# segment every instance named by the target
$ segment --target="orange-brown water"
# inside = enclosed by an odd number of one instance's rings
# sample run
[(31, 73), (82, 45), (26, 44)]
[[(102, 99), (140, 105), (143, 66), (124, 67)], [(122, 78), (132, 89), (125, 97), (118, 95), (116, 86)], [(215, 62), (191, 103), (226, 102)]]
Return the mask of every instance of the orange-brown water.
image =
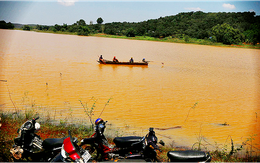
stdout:
[[(260, 120), (260, 100), (259, 96), (260, 70), (260, 51), (258, 50), (169, 43), (106, 38), (74, 36), (20, 31), (0, 30), (0, 79), (8, 82), (0, 81), (0, 107), (6, 111), (13, 109), (14, 105), (18, 108), (24, 108), (25, 103), (35, 105), (41, 108), (52, 108), (52, 112), (61, 111), (56, 116), (66, 112), (72, 112), (74, 117), (79, 117), (87, 119), (79, 100), (86, 102), (93, 97), (97, 99), (94, 118), (98, 117), (107, 101), (112, 98), (102, 114), (102, 118), (126, 132), (144, 135), (149, 127), (166, 128), (181, 126), (181, 128), (165, 130), (156, 130), (158, 137), (169, 143), (174, 140), (178, 145), (191, 145), (196, 142), (200, 134), (205, 137), (207, 141), (215, 146), (215, 142), (230, 145), (230, 135), (235, 145), (239, 145), (248, 138), (256, 134), (254, 143), (260, 144), (259, 124)], [(127, 61), (132, 57), (137, 61), (141, 61), (143, 57), (150, 61), (149, 66), (123, 66), (99, 65), (96, 61), (101, 53), (105, 59), (112, 59), (114, 55), (121, 61)], [(229, 124), (226, 126), (218, 125), (225, 123)]]

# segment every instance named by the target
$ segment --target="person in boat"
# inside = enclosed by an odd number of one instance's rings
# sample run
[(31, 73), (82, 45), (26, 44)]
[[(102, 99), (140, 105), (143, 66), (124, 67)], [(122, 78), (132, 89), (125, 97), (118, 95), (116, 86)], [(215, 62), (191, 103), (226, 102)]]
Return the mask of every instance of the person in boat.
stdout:
[(114, 62), (119, 62), (117, 58), (114, 56), (113, 61)]
[(135, 62), (134, 61), (132, 56), (131, 59), (128, 61), (131, 63)]
[(142, 60), (142, 62), (146, 62), (144, 57)]
[(104, 59), (103, 59), (102, 55), (100, 55), (99, 60), (100, 62), (104, 63)]

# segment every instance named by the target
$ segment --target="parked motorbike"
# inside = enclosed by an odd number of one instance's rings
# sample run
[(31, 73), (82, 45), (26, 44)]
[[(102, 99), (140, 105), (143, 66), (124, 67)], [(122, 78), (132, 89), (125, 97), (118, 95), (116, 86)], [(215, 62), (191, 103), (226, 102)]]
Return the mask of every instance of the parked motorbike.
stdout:
[(50, 161), (53, 162), (70, 162), (85, 163), (91, 160), (91, 156), (87, 150), (85, 150), (77, 144), (78, 142), (77, 138), (71, 136), (71, 132), (69, 130), (68, 134), (69, 132), (68, 136), (69, 135), (64, 141), (61, 150), (61, 152)]
[(63, 140), (66, 138), (48, 138), (44, 140), (41, 140), (40, 135), (39, 137), (36, 133), (40, 128), (40, 124), (35, 121), (39, 119), (39, 117), (27, 121), (17, 130), (18, 136), (18, 137), (14, 139), (14, 144), (10, 151), (12, 155), (14, 161), (24, 161), (22, 160), (29, 161), (45, 161), (43, 162), (49, 161), (59, 153), (62, 146)]
[(153, 130), (149, 132), (149, 134), (145, 137), (136, 136), (118, 137), (114, 138), (113, 142), (115, 143), (115, 146), (110, 145), (104, 135), (104, 129), (105, 131), (107, 121), (104, 121), (100, 118), (98, 118), (95, 123), (95, 133), (89, 138), (82, 139), (81, 142), (80, 146), (82, 146), (86, 144), (88, 145), (87, 149), (92, 153), (97, 150), (97, 155), (94, 159), (98, 161), (101, 161), (115, 159), (140, 159), (144, 160), (147, 159), (153, 160), (154, 158), (154, 150), (155, 150), (159, 149), (157, 145), (156, 146), (157, 140), (157, 138)]
[[(141, 160), (149, 162), (161, 162), (157, 154), (157, 151), (161, 151), (157, 143), (157, 138), (153, 128), (149, 128), (149, 133), (144, 137), (133, 136), (123, 137), (118, 137), (114, 138), (113, 142), (115, 143), (115, 146), (111, 146), (104, 135), (104, 129), (105, 131), (107, 121), (104, 121), (100, 118), (95, 121), (95, 133), (89, 138), (82, 139), (80, 146), (87, 144), (89, 149), (90, 153), (97, 151), (97, 155), (94, 159), (98, 161), (102, 161), (107, 160), (116, 159), (117, 162), (128, 162), (129, 159), (136, 161), (134, 162), (138, 162)], [(168, 151), (167, 155), (170, 162), (211, 162), (211, 157), (208, 153), (201, 151), (197, 151), (187, 150), (185, 151)], [(162, 140), (158, 143), (164, 146), (164, 142)], [(98, 159), (100, 154), (102, 158)]]
[[(170, 151), (167, 153), (168, 159), (171, 162), (209, 162), (211, 161), (211, 157), (208, 153), (201, 151), (189, 150), (185, 150), (187, 151)], [(150, 162), (162, 162), (162, 161), (157, 155), (157, 150), (161, 152), (162, 152), (157, 144), (157, 138), (153, 129), (154, 128), (150, 128), (148, 133), (145, 138), (146, 144), (144, 152), (145, 161)], [(165, 145), (163, 141), (161, 140), (159, 143), (164, 146)]]

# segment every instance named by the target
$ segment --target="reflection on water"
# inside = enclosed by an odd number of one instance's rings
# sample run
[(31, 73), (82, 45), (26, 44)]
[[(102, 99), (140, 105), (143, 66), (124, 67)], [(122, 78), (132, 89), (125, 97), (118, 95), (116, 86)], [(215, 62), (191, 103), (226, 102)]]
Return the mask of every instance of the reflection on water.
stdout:
[[(180, 145), (190, 145), (198, 141), (199, 134), (203, 135), (214, 146), (214, 142), (225, 144), (230, 135), (235, 144), (239, 144), (251, 135), (258, 134), (255, 142), (259, 145), (259, 120), (260, 114), (259, 95), (259, 61), (259, 50), (228, 48), (156, 42), (116, 39), (49, 34), (19, 31), (0, 30), (1, 39), (0, 44), (1, 67), (0, 72), (0, 80), (5, 80), (9, 82), (0, 82), (0, 105), (2, 109), (9, 110), (15, 107), (10, 100), (9, 91), (12, 99), (17, 107), (22, 108), (25, 103), (34, 104), (42, 108), (52, 108), (51, 114), (64, 115), (66, 111), (76, 117), (87, 118), (79, 100), (88, 102), (93, 96), (96, 100), (95, 116), (99, 115), (109, 99), (111, 99), (102, 114), (103, 118), (126, 132), (144, 135), (149, 127), (159, 128), (157, 132), (160, 138), (168, 142), (174, 141)], [(105, 59), (111, 59), (115, 56), (121, 61), (128, 61), (132, 56), (135, 61), (141, 61), (143, 57), (151, 61), (148, 66), (99, 65), (96, 61), (101, 53)], [(175, 129), (168, 129), (176, 126), (180, 126)]]

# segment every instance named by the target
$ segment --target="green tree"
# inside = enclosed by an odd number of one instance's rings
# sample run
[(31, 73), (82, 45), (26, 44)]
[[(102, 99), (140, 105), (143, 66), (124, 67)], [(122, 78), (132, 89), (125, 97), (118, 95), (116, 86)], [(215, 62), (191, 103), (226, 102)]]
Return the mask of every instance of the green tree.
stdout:
[(56, 31), (60, 31), (62, 28), (63, 27), (57, 24), (56, 23), (54, 27)]
[(234, 29), (233, 27), (226, 23), (220, 25), (219, 24), (215, 26), (212, 28), (212, 32), (213, 36), (215, 36), (218, 42), (223, 42), (225, 44), (236, 44), (241, 43), (241, 42), (243, 39), (243, 35), (238, 29)]
[(43, 29), (43, 26), (42, 25), (38, 25), (37, 23), (36, 28), (36, 29), (41, 30)]
[(0, 28), (3, 29), (14, 29), (14, 26), (11, 22), (7, 23), (4, 21), (0, 21)]
[(76, 24), (81, 26), (81, 25), (85, 26), (86, 24), (86, 22), (82, 19), (79, 20), (79, 22), (78, 20)]
[(185, 35), (184, 38), (185, 42), (190, 42), (190, 37), (187, 35)]
[(255, 24), (257, 23), (253, 24), (252, 24), (250, 28), (251, 29), (246, 30), (244, 33), (246, 41), (246, 42), (253, 43), (254, 45), (258, 42), (260, 42), (260, 24)]
[(31, 29), (29, 25), (24, 25), (23, 27), (23, 31), (24, 30), (30, 31)]
[(86, 26), (79, 26), (79, 28), (77, 34), (80, 35), (88, 36), (90, 32), (89, 28)]
[(135, 37), (135, 35), (136, 31), (132, 28), (129, 28), (126, 33), (126, 36), (129, 37)]
[(7, 28), (10, 29), (14, 29), (14, 25), (10, 22), (7, 23)]
[(98, 25), (99, 24), (102, 24), (103, 22), (103, 20), (100, 16), (97, 20)]

